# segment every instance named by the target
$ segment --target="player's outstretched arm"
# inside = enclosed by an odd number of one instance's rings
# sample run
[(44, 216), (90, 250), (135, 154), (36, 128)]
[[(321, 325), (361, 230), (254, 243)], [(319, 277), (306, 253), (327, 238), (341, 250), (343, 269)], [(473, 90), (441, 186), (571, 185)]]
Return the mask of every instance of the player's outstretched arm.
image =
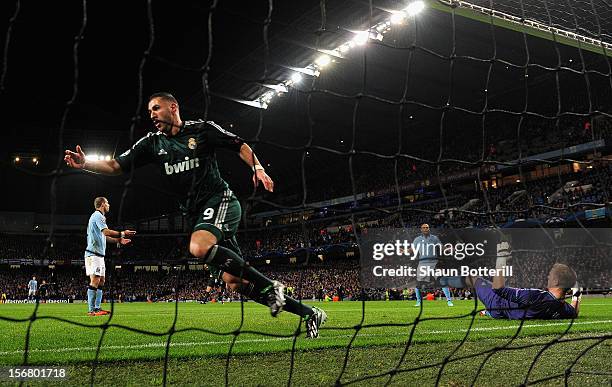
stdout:
[(127, 238), (136, 235), (136, 231), (131, 230), (117, 231), (106, 228), (102, 231), (105, 236), (108, 242), (115, 243), (119, 243), (125, 245), (131, 242), (131, 239)]
[(122, 173), (121, 167), (117, 161), (113, 159), (111, 160), (100, 160), (94, 161), (86, 160), (85, 154), (78, 144), (75, 152), (69, 150), (65, 150), (65, 155), (64, 159), (67, 165), (72, 168), (85, 170), (91, 172), (109, 175), (118, 175)]
[(497, 275), (493, 277), (492, 286), (493, 289), (500, 289), (505, 287), (505, 277), (502, 275)]
[(273, 192), (274, 187), (274, 183), (272, 179), (266, 174), (265, 169), (261, 165), (257, 157), (252, 150), (250, 146), (246, 144), (242, 144), (240, 151), (240, 156), (243, 161), (255, 172), (253, 176), (253, 181), (255, 186), (257, 186), (259, 181), (263, 182), (264, 188), (268, 191)]

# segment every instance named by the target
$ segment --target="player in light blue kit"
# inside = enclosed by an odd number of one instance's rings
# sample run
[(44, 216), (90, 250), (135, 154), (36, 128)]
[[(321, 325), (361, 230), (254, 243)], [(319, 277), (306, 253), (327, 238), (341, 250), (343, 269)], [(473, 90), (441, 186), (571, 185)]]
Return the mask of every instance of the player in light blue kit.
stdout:
[[(436, 248), (441, 245), (440, 239), (437, 236), (430, 233), (430, 226), (427, 224), (422, 224), (420, 228), (422, 233), (414, 239), (412, 246), (417, 249), (419, 260), (417, 271), (417, 282), (429, 282), (431, 278), (427, 275), (422, 275), (421, 272), (422, 268), (429, 267), (427, 268), (435, 269), (438, 259), (436, 253)], [(442, 289), (447, 300), (447, 305), (452, 307), (453, 305), (449, 287), (445, 286)], [(415, 289), (415, 293), (417, 300), (416, 307), (420, 307), (422, 300), (422, 296), (418, 285)]]
[(28, 300), (33, 300), (36, 298), (36, 294), (38, 289), (38, 283), (35, 276), (34, 275), (30, 281), (29, 281), (27, 286), (28, 288)]
[(87, 231), (87, 247), (84, 254), (86, 274), (91, 279), (87, 290), (88, 308), (88, 316), (94, 316), (110, 314), (109, 312), (101, 309), (102, 291), (102, 287), (105, 281), (105, 264), (104, 259), (107, 241), (113, 243), (118, 243), (125, 245), (132, 241), (127, 237), (135, 236), (136, 231), (126, 230), (121, 232), (112, 230), (107, 227), (105, 215), (110, 209), (110, 205), (108, 201), (105, 197), (97, 197), (94, 201), (95, 212), (90, 216)]

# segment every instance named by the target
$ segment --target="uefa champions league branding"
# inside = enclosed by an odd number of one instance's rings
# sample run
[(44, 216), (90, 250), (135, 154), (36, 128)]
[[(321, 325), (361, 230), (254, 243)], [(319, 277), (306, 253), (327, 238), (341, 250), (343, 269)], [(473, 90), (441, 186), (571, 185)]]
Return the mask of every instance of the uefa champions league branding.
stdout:
[(361, 279), (363, 287), (384, 288), (405, 288), (430, 283), (441, 283), (455, 288), (464, 287), (466, 277), (487, 277), (504, 276), (509, 284), (519, 287), (546, 287), (547, 272), (556, 263), (563, 263), (573, 268), (577, 273), (579, 282), (585, 286), (596, 287), (609, 287), (612, 283), (612, 229), (571, 229), (432, 229), (427, 235), (416, 229), (368, 230), (361, 242)]

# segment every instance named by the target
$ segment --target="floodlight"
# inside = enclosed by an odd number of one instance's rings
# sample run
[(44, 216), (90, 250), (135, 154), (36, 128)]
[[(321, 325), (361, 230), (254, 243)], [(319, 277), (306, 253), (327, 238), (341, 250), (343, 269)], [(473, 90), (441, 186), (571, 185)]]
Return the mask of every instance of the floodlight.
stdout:
[(354, 43), (358, 45), (362, 45), (366, 43), (368, 41), (369, 37), (369, 31), (362, 31), (357, 33), (356, 33), (354, 38), (353, 39)]
[(301, 82), (303, 78), (301, 74), (297, 72), (294, 72), (291, 77), (291, 79), (293, 82), (294, 83), (299, 83)]
[(425, 6), (424, 2), (419, 0), (420, 1), (415, 1), (411, 3), (407, 6), (405, 10), (408, 15), (413, 16), (414, 16), (421, 12), (425, 7)]
[(392, 24), (402, 24), (404, 21), (406, 17), (406, 14), (407, 13), (399, 11), (401, 12), (394, 12), (391, 16), (390, 20)]
[(324, 67), (331, 63), (331, 59), (330, 56), (326, 55), (321, 55), (321, 56), (317, 58), (316, 63), (319, 67)]

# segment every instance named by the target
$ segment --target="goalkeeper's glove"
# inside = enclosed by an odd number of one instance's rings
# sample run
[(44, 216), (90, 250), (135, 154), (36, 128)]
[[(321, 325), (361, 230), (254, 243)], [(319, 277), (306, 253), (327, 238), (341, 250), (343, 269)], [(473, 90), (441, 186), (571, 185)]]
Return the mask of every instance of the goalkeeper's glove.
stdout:
[(501, 269), (508, 265), (508, 261), (512, 260), (511, 259), (511, 256), (500, 256), (502, 257), (497, 257), (496, 262), (496, 269)]
[(582, 288), (578, 287), (578, 283), (576, 283), (572, 289), (572, 301), (580, 301), (581, 299), (582, 292)]

